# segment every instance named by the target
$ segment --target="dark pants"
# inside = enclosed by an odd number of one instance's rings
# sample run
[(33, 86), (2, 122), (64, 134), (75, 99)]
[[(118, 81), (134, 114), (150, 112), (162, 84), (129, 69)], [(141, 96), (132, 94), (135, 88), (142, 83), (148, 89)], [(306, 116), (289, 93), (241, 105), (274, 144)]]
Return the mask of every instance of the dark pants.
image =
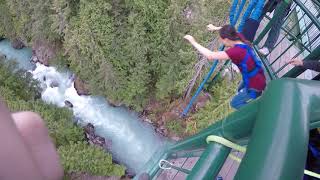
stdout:
[[(264, 7), (261, 16), (257, 20), (250, 18), (245, 22), (244, 27), (242, 33), (246, 39), (250, 41), (251, 42), (253, 42), (257, 31), (260, 24), (262, 20), (267, 12), (272, 12), (276, 10), (275, 14), (279, 12), (281, 10), (275, 8), (280, 4), (281, 0), (269, 0), (267, 4)], [(281, 31), (281, 27), (284, 22), (285, 18), (289, 13), (291, 9), (291, 5), (289, 5), (284, 12), (282, 10), (279, 16), (274, 23), (270, 31), (267, 39), (265, 43), (264, 47), (266, 47), (270, 50), (274, 47), (279, 37)]]
[(269, 50), (273, 49), (280, 35), (282, 25), (284, 24), (286, 16), (288, 15), (291, 9), (291, 4), (284, 10), (286, 11), (282, 11), (280, 10), (282, 9), (276, 8), (280, 3), (271, 6), (267, 4), (264, 8), (263, 13), (259, 20), (261, 22), (264, 16), (267, 12), (271, 12), (274, 10), (275, 10), (274, 15), (280, 12), (279, 16), (277, 18), (272, 26), (272, 27), (269, 33), (266, 41), (264, 45), (265, 48), (266, 46)]

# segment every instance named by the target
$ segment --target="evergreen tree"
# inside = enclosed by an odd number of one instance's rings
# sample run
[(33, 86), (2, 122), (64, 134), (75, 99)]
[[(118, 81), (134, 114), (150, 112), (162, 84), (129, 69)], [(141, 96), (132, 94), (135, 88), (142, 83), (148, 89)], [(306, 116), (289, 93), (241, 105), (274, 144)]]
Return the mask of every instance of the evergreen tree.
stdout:
[(196, 62), (197, 56), (183, 40), (183, 36), (187, 33), (195, 35), (203, 44), (209, 42), (211, 35), (205, 31), (205, 26), (209, 23), (222, 23), (226, 14), (228, 5), (225, 1), (219, 0), (212, 1), (182, 0), (171, 1), (165, 0), (152, 1), (148, 0), (63, 0), (26, 0), (22, 1), (14, 0), (0, 0), (1, 18), (0, 34), (12, 38), (18, 37), (31, 44), (40, 39), (49, 42), (59, 42), (63, 45), (59, 55), (60, 64), (68, 64), (75, 73), (88, 84), (92, 93), (105, 96), (113, 102), (121, 102), (140, 111), (148, 102), (156, 97), (159, 100), (180, 97), (193, 74), (193, 67)]

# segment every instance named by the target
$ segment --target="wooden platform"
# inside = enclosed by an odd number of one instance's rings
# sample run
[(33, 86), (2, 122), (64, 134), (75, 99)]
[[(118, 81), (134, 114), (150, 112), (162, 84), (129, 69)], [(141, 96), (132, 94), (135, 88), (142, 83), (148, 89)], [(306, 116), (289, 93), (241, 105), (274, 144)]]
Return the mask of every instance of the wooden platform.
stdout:
[[(224, 180), (233, 180), (239, 166), (239, 163), (235, 161), (230, 158), (227, 158), (227, 159), (219, 174), (223, 179)], [(187, 176), (186, 174), (182, 172), (178, 172), (177, 170), (172, 169), (170, 170), (165, 170), (158, 176), (157, 180), (185, 180)], [(198, 160), (200, 158), (189, 158), (187, 161), (186, 158), (180, 158), (170, 162), (175, 166), (190, 170), (192, 170), (192, 169)], [(243, 154), (235, 151), (231, 153), (239, 158), (243, 158)]]

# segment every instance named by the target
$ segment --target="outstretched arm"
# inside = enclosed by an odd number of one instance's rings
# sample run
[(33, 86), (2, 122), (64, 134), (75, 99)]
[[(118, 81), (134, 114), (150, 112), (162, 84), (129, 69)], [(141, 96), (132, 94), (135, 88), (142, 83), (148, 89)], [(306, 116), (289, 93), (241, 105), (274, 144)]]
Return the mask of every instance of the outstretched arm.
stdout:
[(295, 66), (299, 66), (304, 68), (307, 69), (313, 70), (319, 72), (320, 72), (320, 62), (318, 61), (305, 61), (298, 59), (294, 59), (290, 61), (289, 62), (289, 63)]
[(226, 52), (222, 51), (216, 52), (214, 52), (204, 47), (195, 41), (195, 40), (192, 36), (188, 35), (187, 34), (184, 38), (189, 41), (192, 45), (194, 47), (203, 55), (209, 60), (211, 61), (216, 60), (226, 60), (230, 59)]

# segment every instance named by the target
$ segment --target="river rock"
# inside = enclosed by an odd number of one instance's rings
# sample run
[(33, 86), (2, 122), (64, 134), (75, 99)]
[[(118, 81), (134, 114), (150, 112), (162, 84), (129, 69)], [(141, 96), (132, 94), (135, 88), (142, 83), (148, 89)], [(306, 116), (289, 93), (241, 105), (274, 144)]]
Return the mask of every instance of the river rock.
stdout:
[(154, 124), (153, 123), (150, 119), (146, 118), (144, 118), (144, 121), (150, 124)]
[(128, 169), (126, 169), (125, 172), (125, 177), (123, 178), (129, 179), (133, 179), (136, 175), (132, 170)]
[(74, 86), (78, 94), (78, 95), (82, 96), (83, 95), (90, 95), (88, 85), (86, 85), (84, 81), (77, 77), (76, 77), (74, 82)]
[(35, 40), (32, 45), (32, 57), (34, 62), (38, 62), (46, 66), (49, 66), (49, 61), (55, 58), (60, 48), (61, 50), (61, 44), (57, 42), (48, 42), (45, 40)]
[(97, 136), (95, 138), (91, 140), (91, 144), (97, 145), (101, 147), (105, 147), (105, 143), (106, 143), (104, 138)]
[(39, 61), (38, 57), (36, 55), (35, 50), (32, 50), (32, 56), (30, 60), (31, 63), (38, 63)]
[(57, 81), (53, 81), (50, 85), (51, 88), (59, 87), (59, 83)]
[(98, 146), (106, 149), (110, 151), (112, 145), (112, 141), (110, 140), (106, 140), (106, 139), (95, 134), (95, 129), (93, 125), (89, 123), (84, 128), (85, 133), (87, 140), (90, 144)]
[(64, 102), (66, 107), (73, 108), (74, 107), (72, 103), (71, 102), (66, 100), (65, 102)]
[(6, 55), (5, 54), (1, 54), (0, 52), (0, 59), (2, 60), (6, 59)]
[(118, 101), (113, 100), (109, 99), (107, 99), (108, 104), (113, 107), (119, 107), (124, 106), (124, 104)]
[(25, 45), (22, 41), (21, 39), (17, 38), (13, 40), (12, 43), (11, 42), (13, 48), (16, 49), (21, 49), (25, 47)]
[(167, 135), (168, 137), (168, 131), (164, 125), (163, 125), (159, 127), (158, 127), (155, 129), (156, 133), (160, 134), (161, 135), (166, 137)]

